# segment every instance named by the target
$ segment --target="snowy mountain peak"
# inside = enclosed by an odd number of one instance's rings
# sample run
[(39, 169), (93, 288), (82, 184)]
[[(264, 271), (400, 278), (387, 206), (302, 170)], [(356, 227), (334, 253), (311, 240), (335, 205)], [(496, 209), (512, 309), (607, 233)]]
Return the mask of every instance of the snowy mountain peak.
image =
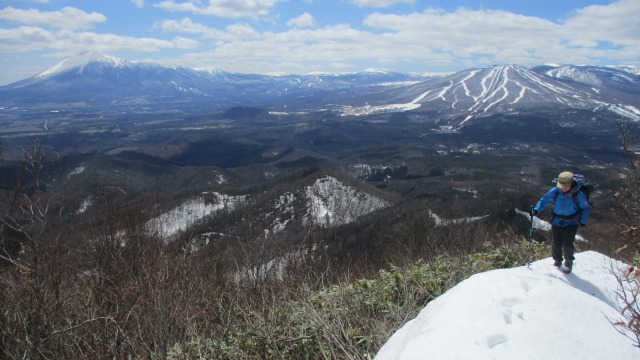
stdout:
[(81, 73), (85, 66), (91, 63), (97, 62), (114, 67), (123, 67), (131, 63), (129, 61), (98, 52), (84, 51), (72, 57), (70, 57), (60, 62), (52, 67), (37, 75), (34, 77), (37, 78), (48, 77), (53, 75), (62, 73), (76, 68)]
[(362, 71), (362, 73), (366, 73), (381, 74), (389, 74), (393, 72), (387, 69), (377, 68), (367, 68)]

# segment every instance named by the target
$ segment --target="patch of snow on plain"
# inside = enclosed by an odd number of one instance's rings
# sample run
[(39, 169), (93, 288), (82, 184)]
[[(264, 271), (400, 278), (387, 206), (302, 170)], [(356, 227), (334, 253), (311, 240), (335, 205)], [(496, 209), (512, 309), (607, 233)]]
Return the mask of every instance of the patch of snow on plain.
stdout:
[(465, 223), (473, 222), (481, 220), (489, 216), (488, 215), (472, 217), (461, 218), (455, 219), (445, 219), (437, 215), (433, 211), (429, 210), (429, 217), (433, 219), (437, 227), (453, 225), (457, 225)]
[(83, 213), (87, 211), (89, 207), (93, 205), (93, 198), (91, 197), (86, 197), (81, 204), (77, 212), (79, 213)]
[(87, 168), (83, 165), (82, 165), (78, 167), (69, 172), (69, 173), (67, 176), (67, 178), (69, 178), (74, 175), (77, 175), (83, 173), (86, 169)]

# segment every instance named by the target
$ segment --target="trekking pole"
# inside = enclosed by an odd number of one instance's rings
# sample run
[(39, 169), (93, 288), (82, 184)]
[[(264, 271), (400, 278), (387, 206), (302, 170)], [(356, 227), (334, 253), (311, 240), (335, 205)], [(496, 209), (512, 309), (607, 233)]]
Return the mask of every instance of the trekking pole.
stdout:
[(530, 217), (529, 238), (528, 237), (529, 242), (528, 247), (529, 247), (528, 256), (528, 260), (527, 267), (530, 268), (532, 257), (532, 251), (533, 231), (533, 206), (531, 206), (529, 211)]

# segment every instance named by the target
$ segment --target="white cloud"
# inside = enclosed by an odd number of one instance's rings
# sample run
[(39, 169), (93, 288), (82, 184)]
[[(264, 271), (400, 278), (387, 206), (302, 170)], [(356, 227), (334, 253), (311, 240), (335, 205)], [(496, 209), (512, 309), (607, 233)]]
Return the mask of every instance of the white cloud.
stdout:
[(226, 27), (226, 33), (231, 35), (235, 39), (249, 39), (258, 38), (261, 34), (252, 28), (249, 24), (243, 23), (236, 23), (238, 24), (233, 24)]
[(192, 49), (197, 47), (201, 44), (198, 41), (190, 38), (182, 37), (175, 37), (171, 40), (177, 49)]
[(388, 7), (397, 3), (407, 3), (411, 4), (414, 3), (414, 0), (351, 0), (351, 3), (352, 2), (358, 6), (363, 7)]
[[(353, 29), (348, 25), (336, 25), (313, 30), (307, 29), (295, 28), (289, 31), (277, 33), (269, 32), (260, 33), (254, 39), (229, 39), (212, 45), (211, 49), (202, 53), (190, 53), (181, 59), (185, 66), (219, 68), (229, 71), (246, 72), (275, 73), (304, 73), (316, 70), (320, 71), (343, 70), (349, 67), (346, 63), (353, 60), (370, 59), (387, 55), (387, 49), (382, 49), (376, 46), (378, 35)], [(320, 66), (320, 63), (328, 63), (333, 65)], [(431, 58), (435, 59), (439, 56), (434, 54)], [(340, 58), (340, 62), (335, 61)]]
[(131, 1), (135, 6), (139, 8), (143, 8), (145, 3), (145, 1), (143, 0), (131, 0)]
[(312, 15), (307, 12), (305, 12), (305, 13), (295, 18), (290, 19), (287, 23), (287, 26), (302, 27), (300, 28), (307, 27), (314, 27), (316, 23), (315, 19)]
[(474, 10), (462, 8), (452, 12), (436, 9), (404, 15), (374, 13), (368, 16), (362, 24), (383, 31), (387, 45), (404, 45), (405, 50), (418, 51), (413, 55), (402, 49), (389, 55), (388, 59), (404, 57), (421, 59), (420, 53), (426, 50), (450, 54), (460, 62), (475, 62), (475, 66), (499, 63), (517, 63), (523, 65), (534, 65), (542, 62), (593, 63), (600, 58), (622, 56), (624, 49), (617, 49), (617, 55), (595, 47), (599, 41), (607, 41), (626, 46), (629, 51), (635, 54), (635, 62), (640, 54), (640, 45), (639, 41), (640, 25), (634, 18), (640, 9), (640, 1), (625, 0), (606, 6), (591, 7), (583, 9), (561, 24), (537, 17), (525, 16), (501, 10)]
[(42, 48), (44, 44), (49, 44), (55, 41), (55, 35), (51, 32), (38, 27), (24, 26), (11, 29), (0, 29), (0, 50), (22, 52), (27, 51), (38, 50)]
[(164, 20), (157, 24), (162, 30), (169, 32), (177, 32), (197, 34), (205, 38), (228, 41), (257, 38), (261, 35), (249, 25), (244, 23), (235, 24), (228, 26), (223, 30), (212, 28), (202, 24), (193, 22), (190, 18), (184, 18), (179, 21), (173, 20)]
[(524, 61), (528, 64), (541, 55), (537, 52), (561, 41), (557, 36), (559, 26), (546, 20), (534, 17), (529, 17), (499, 10), (472, 10), (461, 8), (452, 13), (437, 9), (428, 9), (422, 12), (405, 15), (398, 15), (375, 13), (367, 17), (363, 24), (384, 32), (385, 46), (390, 46), (395, 50), (389, 53), (387, 57), (396, 59), (409, 58), (427, 61), (426, 55), (430, 52), (445, 53), (464, 60), (487, 55), (493, 63)]
[(170, 41), (156, 38), (141, 38), (108, 34), (101, 34), (93, 32), (77, 32), (66, 29), (55, 31), (51, 31), (38, 27), (22, 26), (11, 29), (0, 29), (0, 50), (6, 51), (21, 52), (46, 49), (53, 49), (59, 51), (68, 51), (77, 52), (85, 50), (91, 50), (105, 52), (127, 49), (139, 51), (156, 51), (169, 48), (193, 48), (199, 45), (197, 41), (181, 37), (177, 37)]
[[(210, 63), (215, 58), (215, 67), (242, 72), (291, 72), (297, 69), (317, 70), (323, 64), (325, 72), (339, 63), (342, 68), (358, 62), (371, 64), (387, 62), (395, 66), (399, 63), (425, 64), (431, 67), (470, 67), (512, 63), (526, 66), (549, 62), (596, 64), (604, 59), (611, 63), (613, 58), (622, 63), (637, 63), (640, 53), (640, 22), (635, 21), (634, 16), (640, 12), (640, 0), (624, 0), (604, 6), (590, 6), (573, 13), (570, 18), (557, 22), (502, 10), (460, 8), (452, 11), (431, 8), (409, 14), (394, 14), (372, 13), (363, 20), (364, 29), (358, 29), (346, 24), (317, 28), (302, 28), (311, 25), (313, 17), (306, 13), (287, 22), (291, 29), (282, 32), (258, 31), (245, 24), (239, 24), (222, 29), (210, 28), (187, 19), (177, 22), (172, 20), (163, 22), (164, 31), (189, 32), (219, 41), (203, 54), (191, 53), (185, 58), (194, 64)], [(615, 45), (616, 49), (596, 47), (603, 40)]]
[(72, 7), (65, 7), (58, 11), (52, 11), (48, 12), (35, 9), (30, 9), (26, 10), (14, 8), (10, 6), (0, 10), (0, 19), (31, 25), (36, 25), (48, 27), (67, 29), (86, 29), (92, 27), (94, 23), (100, 23), (106, 21), (106, 17), (100, 13), (94, 12), (88, 13), (82, 10)]
[(255, 18), (269, 14), (270, 9), (280, 0), (209, 0), (207, 4), (203, 4), (201, 0), (192, 0), (179, 2), (172, 0), (166, 0), (159, 3), (155, 6), (164, 10), (174, 12), (191, 12), (196, 14), (209, 15), (215, 15), (220, 17), (233, 18), (248, 17)]
[(607, 42), (616, 45), (635, 47), (640, 47), (640, 22), (637, 15), (640, 14), (640, 1), (634, 0), (622, 0), (608, 5), (594, 5), (578, 10), (574, 16), (566, 20), (563, 24), (563, 36), (567, 38), (573, 45), (589, 47), (595, 47), (601, 42)]
[(104, 52), (114, 51), (124, 49), (130, 49), (140, 51), (156, 51), (166, 48), (175, 48), (176, 46), (173, 42), (155, 38), (142, 38), (123, 36), (112, 34), (100, 34), (92, 32), (75, 32), (64, 30), (56, 34), (57, 38), (57, 43), (53, 47), (63, 49), (77, 49), (92, 50)]

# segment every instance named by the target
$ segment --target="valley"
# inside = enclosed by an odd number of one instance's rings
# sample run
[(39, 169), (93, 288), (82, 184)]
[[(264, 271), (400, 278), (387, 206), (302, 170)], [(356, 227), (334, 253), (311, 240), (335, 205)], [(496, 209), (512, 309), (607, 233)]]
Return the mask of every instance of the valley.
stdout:
[[(471, 121), (456, 130), (427, 110), (360, 116), (345, 116), (330, 110), (280, 112), (260, 107), (235, 107), (210, 111), (172, 112), (93, 113), (68, 109), (44, 120), (16, 121), (22, 128), (8, 126), (2, 130), (5, 183), (7, 191), (19, 175), (19, 158), (34, 142), (43, 144), (43, 154), (51, 162), (48, 168), (69, 205), (76, 209), (99, 186), (114, 186), (125, 189), (130, 203), (148, 202), (150, 192), (160, 193), (162, 198), (154, 200), (159, 210), (169, 210), (175, 204), (189, 200), (194, 193), (205, 191), (244, 194), (256, 188), (286, 188), (302, 174), (310, 171), (322, 177), (325, 172), (336, 173), (342, 177), (387, 193), (398, 204), (429, 197), (429, 206), (447, 212), (458, 203), (470, 212), (456, 216), (478, 216), (478, 211), (467, 205), (469, 196), (491, 202), (505, 196), (513, 201), (525, 198), (531, 202), (548, 188), (559, 169), (571, 168), (597, 179), (602, 191), (597, 195), (609, 202), (608, 187), (620, 181), (620, 171), (628, 160), (621, 146), (623, 140), (617, 118), (608, 111), (580, 111), (525, 115), (495, 115)], [(38, 116), (36, 111), (24, 117)], [(78, 167), (84, 170), (72, 176)]]

